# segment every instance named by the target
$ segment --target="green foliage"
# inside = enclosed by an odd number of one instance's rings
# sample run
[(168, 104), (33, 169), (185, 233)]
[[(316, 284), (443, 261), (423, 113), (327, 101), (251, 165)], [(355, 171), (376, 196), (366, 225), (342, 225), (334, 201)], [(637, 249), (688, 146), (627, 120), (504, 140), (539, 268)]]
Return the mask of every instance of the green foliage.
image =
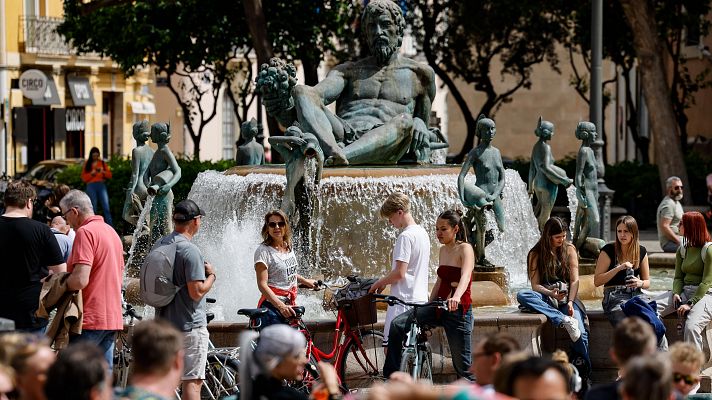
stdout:
[[(557, 43), (562, 42), (568, 37), (571, 27), (565, 0), (539, 0), (531, 1), (509, 0), (471, 1), (454, 2), (445, 0), (409, 0), (408, 4), (415, 11), (412, 17), (414, 33), (429, 64), (448, 87), (459, 106), (467, 123), (467, 136), (463, 147), (456, 159), (460, 161), (473, 146), (476, 120), (469, 116), (483, 114), (492, 117), (502, 105), (512, 101), (513, 94), (522, 88), (527, 89), (531, 87), (531, 76), (534, 66), (546, 61), (551, 68), (558, 71)], [(454, 78), (462, 79), (487, 97), (478, 112), (472, 112), (452, 80)], [(496, 77), (501, 77), (502, 82), (496, 81)]]
[[(606, 185), (615, 192), (611, 205), (625, 208), (627, 213), (635, 217), (641, 229), (654, 228), (656, 221), (656, 210), (664, 194), (661, 189), (658, 167), (652, 164), (645, 164), (635, 161), (625, 161), (620, 163), (606, 166), (605, 175)], [(685, 163), (687, 168), (689, 183), (684, 183), (691, 187), (692, 195), (692, 204), (701, 205), (706, 203), (707, 190), (705, 181), (707, 173), (712, 170), (712, 157), (704, 157), (694, 152), (686, 156)], [(529, 170), (529, 160), (520, 158), (505, 167), (515, 169), (523, 180), (527, 183)], [(566, 171), (567, 176), (574, 178), (576, 158), (569, 156), (554, 163)], [(564, 206), (568, 204), (565, 191), (559, 189), (556, 206)]]
[[(122, 234), (131, 234), (134, 228), (123, 220), (122, 213), (127, 190), (131, 176), (131, 163), (129, 159), (121, 157), (113, 157), (107, 162), (112, 172), (112, 179), (106, 181), (112, 217), (115, 229)], [(181, 180), (173, 187), (174, 203), (186, 199), (195, 180), (200, 172), (211, 170), (224, 171), (236, 165), (233, 160), (223, 160), (215, 162), (181, 158), (177, 160), (181, 170)], [(57, 182), (65, 184), (74, 189), (85, 190), (86, 186), (80, 177), (82, 165), (73, 165), (60, 172), (57, 176)]]

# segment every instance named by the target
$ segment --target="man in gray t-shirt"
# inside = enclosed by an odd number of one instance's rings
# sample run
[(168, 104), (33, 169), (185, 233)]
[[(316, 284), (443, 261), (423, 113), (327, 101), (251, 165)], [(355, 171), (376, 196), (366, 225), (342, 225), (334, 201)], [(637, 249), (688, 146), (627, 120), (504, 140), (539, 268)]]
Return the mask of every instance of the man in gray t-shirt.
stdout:
[(666, 195), (660, 204), (657, 210), (657, 228), (658, 238), (663, 251), (668, 252), (676, 252), (681, 243), (679, 228), (680, 221), (682, 217), (683, 211), (680, 201), (683, 196), (683, 186), (680, 178), (673, 176), (666, 179)]
[(190, 240), (199, 230), (204, 212), (191, 200), (184, 200), (176, 205), (173, 214), (175, 229), (172, 233), (158, 240), (153, 247), (176, 242), (176, 253), (173, 274), (173, 283), (181, 288), (173, 299), (167, 306), (156, 309), (156, 316), (167, 320), (183, 332), (185, 353), (184, 358), (184, 371), (182, 379), (182, 399), (193, 400), (200, 399), (201, 384), (205, 377), (205, 365), (207, 360), (208, 340), (207, 322), (204, 297), (214, 284), (216, 278), (212, 265), (204, 260), (198, 248)]

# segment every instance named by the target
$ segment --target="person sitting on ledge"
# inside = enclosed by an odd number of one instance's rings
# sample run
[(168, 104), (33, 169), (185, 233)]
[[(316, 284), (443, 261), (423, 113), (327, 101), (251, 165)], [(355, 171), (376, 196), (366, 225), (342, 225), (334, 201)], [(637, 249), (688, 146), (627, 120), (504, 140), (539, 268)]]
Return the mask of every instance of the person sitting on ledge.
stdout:
[(674, 253), (682, 243), (679, 225), (682, 217), (683, 211), (680, 201), (683, 196), (683, 187), (681, 179), (673, 175), (666, 180), (666, 195), (661, 202), (657, 210), (657, 223), (658, 237), (661, 247), (664, 252)]
[(552, 217), (546, 222), (540, 239), (530, 251), (527, 258), (528, 262), (528, 272), (532, 290), (522, 290), (517, 293), (517, 299), (522, 309), (544, 314), (555, 327), (564, 327), (569, 335), (573, 343), (573, 349), (580, 358), (573, 360), (582, 377), (587, 377), (591, 369), (589, 353), (588, 333), (583, 323), (586, 316), (584, 307), (577, 296), (579, 287), (578, 255), (575, 247), (566, 241), (566, 237), (568, 230), (566, 223), (558, 217)]

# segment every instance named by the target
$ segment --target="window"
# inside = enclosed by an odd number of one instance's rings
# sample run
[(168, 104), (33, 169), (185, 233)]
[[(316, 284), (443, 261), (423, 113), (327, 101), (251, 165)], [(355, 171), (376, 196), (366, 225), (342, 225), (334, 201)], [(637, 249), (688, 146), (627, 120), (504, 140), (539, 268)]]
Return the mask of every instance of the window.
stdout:
[(236, 137), (235, 132), (236, 118), (234, 113), (233, 104), (231, 100), (227, 94), (223, 94), (222, 115), (222, 159), (234, 159), (234, 148)]

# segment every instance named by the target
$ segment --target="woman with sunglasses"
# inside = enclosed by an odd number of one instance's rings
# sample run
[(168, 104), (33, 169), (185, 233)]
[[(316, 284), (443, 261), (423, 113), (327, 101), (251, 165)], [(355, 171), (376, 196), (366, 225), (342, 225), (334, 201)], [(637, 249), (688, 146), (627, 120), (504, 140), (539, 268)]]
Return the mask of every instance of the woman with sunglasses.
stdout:
[(527, 258), (528, 274), (531, 284), (531, 289), (520, 290), (516, 296), (521, 308), (539, 313), (544, 314), (555, 327), (564, 327), (573, 342), (573, 349), (583, 360), (583, 369), (579, 369), (580, 375), (587, 377), (591, 367), (588, 346), (588, 333), (583, 322), (586, 317), (584, 306), (577, 297), (579, 285), (578, 255), (575, 247), (570, 243), (566, 241), (568, 226), (561, 218), (552, 217), (544, 225), (540, 239), (530, 251)]
[(260, 328), (279, 323), (288, 323), (287, 319), (296, 315), (291, 306), (296, 305), (297, 286), (315, 288), (316, 280), (305, 278), (297, 273), (298, 263), (292, 247), (292, 238), (291, 229), (286, 214), (280, 210), (272, 210), (265, 215), (261, 233), (263, 240), (255, 252), (254, 257), (257, 284), (261, 294), (257, 307), (264, 307), (269, 309), (268, 313), (261, 317)]

